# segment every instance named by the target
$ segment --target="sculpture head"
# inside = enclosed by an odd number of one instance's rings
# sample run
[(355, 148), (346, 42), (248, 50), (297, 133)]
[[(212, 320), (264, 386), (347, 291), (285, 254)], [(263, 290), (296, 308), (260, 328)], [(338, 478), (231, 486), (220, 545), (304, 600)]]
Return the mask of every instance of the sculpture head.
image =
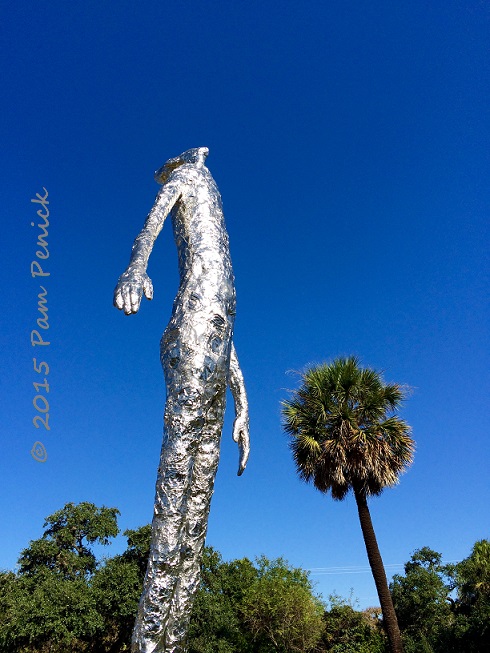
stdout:
[(192, 148), (184, 152), (178, 156), (169, 160), (159, 169), (155, 173), (154, 177), (157, 182), (161, 184), (165, 183), (172, 171), (178, 167), (185, 164), (194, 164), (199, 167), (204, 165), (206, 157), (209, 153), (209, 149), (206, 147), (200, 147), (198, 148)]

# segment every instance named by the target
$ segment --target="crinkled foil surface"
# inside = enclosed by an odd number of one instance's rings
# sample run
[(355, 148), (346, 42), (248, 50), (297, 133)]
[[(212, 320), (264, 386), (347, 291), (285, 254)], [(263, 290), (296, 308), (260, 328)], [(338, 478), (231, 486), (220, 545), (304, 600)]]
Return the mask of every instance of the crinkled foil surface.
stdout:
[(220, 194), (213, 178), (204, 163), (208, 152), (207, 148), (194, 148), (167, 162), (154, 176), (162, 186), (143, 228), (134, 243), (130, 263), (115, 289), (114, 304), (128, 314), (137, 312), (143, 293), (151, 299), (153, 290), (146, 272), (149, 255), (166, 217), (170, 214), (178, 253), (181, 286), (174, 302), (171, 318), (161, 340), (161, 360), (167, 388), (163, 442), (157, 480), (150, 556), (132, 641), (132, 653), (180, 653), (186, 650), (186, 636), (194, 597), (199, 585), (199, 570), (218, 460), (225, 406), (226, 388), (230, 386), (235, 403), (236, 416), (233, 435), (240, 448), (240, 475), (248, 459), (248, 409), (243, 379), (232, 341), (236, 301), (233, 275)]

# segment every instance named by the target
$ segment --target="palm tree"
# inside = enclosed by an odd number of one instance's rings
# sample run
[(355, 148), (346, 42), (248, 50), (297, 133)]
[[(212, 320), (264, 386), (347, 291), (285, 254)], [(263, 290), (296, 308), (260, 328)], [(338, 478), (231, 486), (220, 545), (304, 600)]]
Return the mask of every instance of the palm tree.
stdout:
[(351, 489), (354, 494), (367, 553), (383, 614), (383, 620), (392, 653), (402, 653), (402, 642), (381, 556), (372, 523), (367, 498), (372, 495), (379, 495), (385, 487), (395, 485), (401, 472), (413, 461), (414, 442), (409, 435), (410, 426), (394, 414), (407, 393), (399, 384), (385, 384), (379, 372), (360, 367), (357, 357), (335, 359), (331, 364), (323, 364), (307, 370), (302, 376), (302, 385), (282, 407), (284, 431), (292, 437), (290, 445), (299, 477), (308, 482), (313, 481), (316, 488), (324, 493), (330, 492), (333, 499), (342, 500)]

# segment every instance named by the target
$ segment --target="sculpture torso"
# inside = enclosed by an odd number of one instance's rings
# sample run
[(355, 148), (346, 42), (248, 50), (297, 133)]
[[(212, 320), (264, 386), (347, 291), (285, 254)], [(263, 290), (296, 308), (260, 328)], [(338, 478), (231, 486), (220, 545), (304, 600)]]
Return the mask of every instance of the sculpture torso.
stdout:
[(177, 183), (181, 193), (171, 212), (174, 235), (179, 257), (180, 287), (176, 301), (183, 299), (182, 295), (188, 295), (194, 292), (207, 302), (218, 303), (233, 309), (235, 298), (234, 280), (230, 258), (228, 237), (225, 226), (220, 193), (208, 169), (204, 166), (198, 167), (188, 164), (180, 167), (170, 176), (168, 183)]
[(223, 393), (228, 382), (230, 354), (236, 303), (234, 280), (220, 194), (212, 176), (206, 167), (184, 164), (168, 176), (167, 186), (175, 184), (179, 190), (179, 196), (171, 211), (171, 217), (179, 261), (180, 285), (173, 307), (172, 316), (163, 336), (161, 344), (161, 358), (168, 389), (179, 387), (186, 398), (186, 405), (200, 411), (196, 404), (214, 396), (219, 387)]

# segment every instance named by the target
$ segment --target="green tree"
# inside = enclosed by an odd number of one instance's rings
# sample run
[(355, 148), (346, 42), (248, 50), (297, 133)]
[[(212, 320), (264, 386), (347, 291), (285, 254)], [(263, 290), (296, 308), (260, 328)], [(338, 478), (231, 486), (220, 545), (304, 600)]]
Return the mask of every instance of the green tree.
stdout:
[(449, 596), (453, 587), (450, 577), (451, 568), (442, 564), (442, 555), (427, 547), (423, 547), (415, 552), (404, 567), (405, 575), (395, 575), (390, 586), (394, 604), (400, 627), (402, 631), (407, 653), (446, 651), (448, 645), (447, 638), (453, 622)]
[(104, 545), (110, 544), (109, 539), (118, 535), (117, 517), (120, 513), (116, 508), (96, 507), (93, 503), (83, 502), (79, 504), (67, 503), (62, 509), (47, 517), (44, 524), (45, 531), (42, 538), (31, 542), (29, 547), (22, 551), (19, 561), (21, 575), (34, 575), (40, 570), (50, 569), (72, 579), (91, 574), (96, 570), (96, 558), (89, 545), (96, 543)]
[(490, 596), (490, 540), (480, 540), (475, 543), (470, 556), (458, 564), (455, 569), (458, 589), (458, 599), (460, 606), (473, 606), (480, 602), (485, 602), (489, 600)]
[(412, 462), (414, 446), (407, 423), (394, 414), (404, 398), (405, 392), (399, 384), (385, 384), (380, 374), (374, 370), (361, 368), (356, 357), (335, 359), (332, 363), (311, 368), (302, 375), (302, 385), (283, 406), (284, 429), (291, 437), (291, 448), (299, 476), (307, 482), (312, 481), (317, 489), (325, 493), (330, 492), (334, 499), (342, 500), (351, 489), (354, 493), (366, 549), (383, 613), (383, 618), (392, 653), (402, 652), (402, 642), (392, 601), (367, 502), (369, 496), (380, 494), (385, 487), (395, 485), (401, 472)]
[(336, 595), (330, 595), (329, 600), (330, 606), (324, 615), (324, 633), (322, 637), (322, 649), (328, 653), (384, 653), (386, 645), (386, 637), (383, 631), (376, 608), (372, 608), (364, 612), (360, 612), (354, 609), (351, 600), (347, 601)]
[(68, 651), (75, 653), (84, 653), (92, 650), (92, 642), (104, 625), (96, 607), (94, 598), (84, 578), (68, 579), (47, 569), (32, 576), (17, 576), (13, 573), (8, 580), (8, 586), (1, 588), (2, 594), (0, 601), (2, 608), (2, 618), (0, 622), (0, 652), (5, 653), (30, 653), (37, 652), (64, 653)]
[(104, 625), (99, 638), (94, 644), (97, 653), (120, 653), (130, 650), (131, 636), (137, 611), (139, 600), (141, 596), (150, 547), (151, 533), (151, 525), (146, 525), (136, 529), (128, 529), (124, 533), (127, 539), (127, 548), (121, 555), (117, 555), (104, 561), (96, 570), (91, 579), (90, 584), (98, 611), (103, 621)]
[(138, 565), (133, 561), (125, 560), (123, 554), (107, 560), (94, 574), (90, 584), (91, 593), (98, 613), (103, 623), (97, 641), (96, 652), (101, 653), (117, 653), (130, 650), (131, 635), (142, 590), (142, 580), (139, 573)]
[(77, 505), (68, 502), (62, 509), (46, 518), (43, 538), (34, 541), (20, 554), (18, 574), (1, 574), (0, 591), (0, 605), (4, 617), (0, 623), (0, 652), (5, 653), (43, 652), (59, 653), (69, 650), (74, 653), (105, 650), (93, 648), (103, 635), (104, 620), (97, 606), (97, 599), (89, 582), (97, 567), (96, 557), (90, 547), (93, 543), (108, 544), (110, 538), (117, 535), (117, 508), (98, 508), (93, 504), (85, 502)]
[(127, 550), (122, 554), (124, 559), (129, 562), (134, 562), (138, 568), (141, 580), (143, 580), (145, 575), (149, 555), (151, 538), (151, 523), (134, 530), (132, 529), (127, 529), (124, 533), (128, 542)]
[(244, 594), (257, 577), (257, 571), (251, 561), (246, 558), (229, 562), (224, 562), (219, 552), (211, 547), (205, 547), (201, 567), (201, 576), (200, 587), (194, 603), (189, 630), (189, 653), (250, 653), (253, 649), (253, 642), (243, 622), (241, 608)]
[(270, 561), (263, 557), (254, 564), (246, 558), (224, 563), (220, 554), (210, 547), (205, 547), (201, 569), (201, 583), (193, 608), (189, 633), (189, 653), (272, 653), (277, 651), (284, 653), (296, 651), (307, 652), (318, 642), (323, 628), (322, 618), (324, 607), (319, 599), (314, 596), (307, 573), (300, 569), (294, 569), (281, 559)]
[(281, 558), (271, 561), (263, 557), (258, 559), (258, 572), (257, 577), (244, 594), (242, 608), (245, 623), (259, 646), (260, 651), (277, 651), (283, 653), (307, 653), (315, 648), (323, 631), (323, 620), (324, 606), (320, 599), (313, 594), (311, 584), (307, 572), (301, 569), (291, 567)]
[(455, 566), (454, 573), (457, 590), (457, 598), (454, 605), (456, 620), (454, 631), (454, 651), (465, 651), (465, 653), (487, 653), (490, 649), (490, 540), (481, 540), (476, 542), (469, 557)]

